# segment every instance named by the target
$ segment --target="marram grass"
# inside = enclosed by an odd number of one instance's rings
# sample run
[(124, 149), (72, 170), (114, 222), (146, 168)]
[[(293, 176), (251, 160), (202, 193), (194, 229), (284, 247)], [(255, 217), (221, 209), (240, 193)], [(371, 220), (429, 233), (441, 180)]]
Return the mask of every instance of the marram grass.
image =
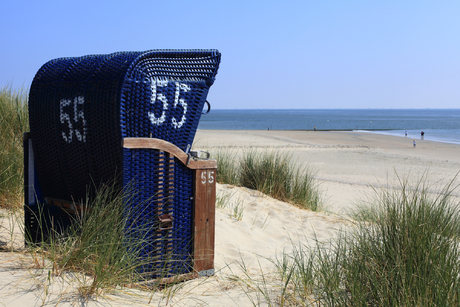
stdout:
[[(154, 232), (156, 225), (136, 223), (135, 219), (138, 214), (145, 206), (141, 203), (134, 203), (136, 192), (125, 193), (114, 184), (101, 186), (96, 192), (92, 200), (87, 200), (83, 206), (88, 209), (80, 216), (72, 216), (73, 223), (63, 231), (41, 229), (51, 234), (44, 240), (35, 244), (30, 244), (30, 250), (35, 256), (40, 255), (53, 264), (49, 274), (59, 276), (66, 272), (72, 272), (79, 283), (79, 291), (84, 299), (93, 298), (103, 293), (109, 292), (121, 286), (155, 289), (159, 284), (161, 278), (146, 284), (146, 280), (152, 280), (150, 272), (144, 273), (142, 269), (159, 261), (158, 256), (142, 257), (140, 251), (152, 244), (152, 238), (147, 237), (147, 234)], [(169, 273), (161, 268), (155, 275), (164, 276)], [(163, 259), (163, 266), (167, 268), (167, 260)]]
[(220, 148), (214, 156), (217, 160), (218, 165), (217, 170), (217, 182), (242, 186), (259, 191), (270, 196), (280, 200), (292, 203), (306, 209), (317, 211), (321, 209), (321, 193), (315, 179), (315, 174), (309, 166), (300, 167), (294, 162), (291, 155), (285, 151), (277, 150), (264, 150), (262, 151), (254, 149), (243, 151), (241, 155), (233, 149)]
[(220, 183), (224, 183), (234, 185), (239, 185), (239, 170), (237, 167), (238, 160), (237, 157), (238, 153), (236, 150), (229, 148), (220, 148), (213, 153), (213, 158), (217, 159), (217, 181)]
[(13, 90), (9, 87), (0, 88), (0, 207), (9, 208), (17, 208), (22, 207), (23, 183), (23, 147), (22, 145), (23, 133), (29, 131), (28, 120), (27, 95), (23, 89), (17, 90)]
[(276, 299), (282, 305), (321, 306), (460, 306), (460, 205), (452, 200), (451, 195), (456, 188), (452, 182), (435, 194), (429, 193), (429, 186), (424, 178), (411, 186), (407, 180), (401, 180), (400, 187), (381, 190), (376, 190), (375, 198), (364, 209), (370, 220), (358, 223), (356, 228), (340, 233), (336, 239), (326, 246), (319, 243), (313, 247), (298, 243), (291, 254), (284, 253), (275, 260), (282, 286)]

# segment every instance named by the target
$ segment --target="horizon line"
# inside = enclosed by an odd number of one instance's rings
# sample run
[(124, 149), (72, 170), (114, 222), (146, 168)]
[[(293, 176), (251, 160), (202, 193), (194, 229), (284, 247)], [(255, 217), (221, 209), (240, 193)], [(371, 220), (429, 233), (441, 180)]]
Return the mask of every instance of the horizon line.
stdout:
[(460, 110), (460, 108), (281, 108), (283, 109), (277, 108), (272, 108), (274, 109), (268, 108), (231, 108), (233, 109), (227, 108), (212, 108), (211, 111), (216, 110)]

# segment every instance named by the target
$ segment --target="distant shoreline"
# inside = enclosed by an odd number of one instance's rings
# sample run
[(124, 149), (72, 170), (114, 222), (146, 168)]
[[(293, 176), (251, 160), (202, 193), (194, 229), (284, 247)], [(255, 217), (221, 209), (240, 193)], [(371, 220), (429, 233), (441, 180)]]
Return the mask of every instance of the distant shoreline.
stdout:
[[(316, 129), (316, 131), (313, 129), (269, 129), (265, 130), (257, 129), (205, 129), (201, 128), (197, 130), (220, 131), (263, 131), (286, 132), (348, 132), (359, 132), (366, 133), (392, 136), (404, 138), (406, 137), (402, 131), (403, 130), (387, 129)], [(453, 144), (460, 145), (460, 139), (456, 140), (451, 140), (445, 139), (438, 137), (434, 137), (428, 133), (424, 138), (424, 141), (429, 141), (449, 144)], [(407, 138), (421, 140), (421, 136), (417, 133), (416, 135), (412, 134), (408, 134)], [(396, 133), (378, 133), (381, 132), (385, 132), (387, 131), (393, 131)]]
[[(393, 131), (393, 129), (317, 129), (316, 131), (328, 131), (332, 132), (351, 131)], [(260, 129), (213, 129), (201, 128), (197, 130), (213, 130), (220, 131), (218, 130), (235, 131), (263, 131)], [(316, 130), (312, 129), (267, 129), (267, 131), (311, 131), (313, 132)]]

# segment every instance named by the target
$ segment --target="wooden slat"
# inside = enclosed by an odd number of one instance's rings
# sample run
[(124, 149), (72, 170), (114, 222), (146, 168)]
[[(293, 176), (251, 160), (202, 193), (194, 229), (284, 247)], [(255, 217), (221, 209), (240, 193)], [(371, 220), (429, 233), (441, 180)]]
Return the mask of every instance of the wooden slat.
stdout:
[(195, 202), (194, 207), (194, 252), (193, 256), (194, 260), (194, 271), (199, 272), (214, 269), (214, 255), (215, 233), (215, 211), (216, 189), (216, 169), (209, 169), (205, 170), (195, 170), (195, 187), (194, 198)]
[(65, 200), (61, 200), (48, 197), (45, 197), (45, 202), (50, 205), (54, 205), (55, 206), (60, 207), (67, 212), (73, 214), (79, 214), (79, 215), (86, 211), (91, 211), (91, 208), (82, 205), (78, 203), (75, 203), (69, 202)]
[(217, 168), (217, 160), (194, 160), (179, 148), (173, 144), (163, 140), (154, 138), (123, 138), (123, 147), (130, 149), (156, 149), (161, 150), (167, 152), (171, 154), (181, 161), (185, 165), (191, 169), (210, 169)]

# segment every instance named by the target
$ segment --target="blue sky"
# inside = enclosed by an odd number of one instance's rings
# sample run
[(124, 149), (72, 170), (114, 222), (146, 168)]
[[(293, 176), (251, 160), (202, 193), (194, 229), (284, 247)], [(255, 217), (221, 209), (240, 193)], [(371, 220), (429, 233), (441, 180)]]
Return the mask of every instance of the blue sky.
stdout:
[(152, 49), (186, 49), (193, 48), (218, 49), (222, 54), (222, 62), (215, 82), (207, 98), (215, 109), (306, 109), (329, 108), (460, 108), (460, 1), (321, 1), (317, 0), (293, 1), (203, 1), (156, 1), (99, 1), (95, 0), (67, 1), (9, 1), (1, 0), (0, 7), (1, 46), (0, 51), (0, 86), (29, 87), (36, 72), (47, 61), (60, 57), (110, 53), (120, 51), (142, 51)]

